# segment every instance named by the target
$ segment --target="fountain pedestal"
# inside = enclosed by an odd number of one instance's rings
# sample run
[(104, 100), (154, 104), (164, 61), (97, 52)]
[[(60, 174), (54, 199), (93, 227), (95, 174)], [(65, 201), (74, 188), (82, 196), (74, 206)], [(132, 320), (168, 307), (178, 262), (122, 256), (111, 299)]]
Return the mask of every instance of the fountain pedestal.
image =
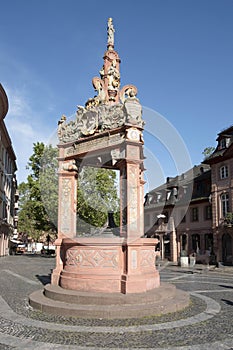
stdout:
[[(155, 270), (155, 246), (158, 240), (143, 238), (127, 244), (124, 238), (118, 237), (103, 237), (93, 237), (91, 238), (63, 239), (61, 250), (61, 255), (65, 257), (65, 263), (59, 274), (59, 283), (62, 288), (81, 291), (102, 292), (107, 292), (112, 293), (116, 292), (125, 293), (141, 293), (160, 286), (159, 272)], [(55, 270), (52, 276), (52, 284), (57, 284)]]

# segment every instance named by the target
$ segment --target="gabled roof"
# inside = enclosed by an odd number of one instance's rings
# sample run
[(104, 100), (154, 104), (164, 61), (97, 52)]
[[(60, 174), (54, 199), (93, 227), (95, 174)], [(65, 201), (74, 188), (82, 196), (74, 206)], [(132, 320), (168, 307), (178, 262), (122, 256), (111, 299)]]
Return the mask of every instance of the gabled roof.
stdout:
[[(201, 164), (190, 169), (185, 173), (172, 178), (167, 178), (167, 182), (149, 192), (146, 196), (146, 200), (145, 204), (147, 207), (151, 205), (160, 207), (162, 203), (167, 206), (177, 203), (180, 205), (186, 204), (186, 202), (201, 200), (205, 200), (209, 198), (211, 187), (211, 173), (210, 166), (205, 164)], [(196, 186), (202, 183), (209, 184), (209, 186)], [(161, 200), (157, 202), (158, 195), (161, 195)], [(169, 197), (169, 199), (167, 195), (169, 191), (171, 194)]]
[(230, 127), (223, 129), (219, 134), (218, 132), (218, 136), (216, 140), (218, 141), (220, 137), (228, 137), (233, 136), (233, 125), (230, 126)]
[[(222, 161), (231, 157), (232, 157), (233, 151), (233, 126), (231, 126), (227, 128), (218, 133), (218, 136), (216, 140), (218, 144), (213, 153), (203, 161), (203, 163), (208, 164), (218, 163)], [(221, 143), (220, 145), (221, 140), (225, 139), (228, 141), (226, 147), (221, 147)]]

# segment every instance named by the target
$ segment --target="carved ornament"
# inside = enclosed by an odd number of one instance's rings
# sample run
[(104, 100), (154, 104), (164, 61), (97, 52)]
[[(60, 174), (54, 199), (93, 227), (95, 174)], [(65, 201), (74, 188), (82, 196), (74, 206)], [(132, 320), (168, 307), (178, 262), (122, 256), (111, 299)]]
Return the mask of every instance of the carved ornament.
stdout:
[(92, 79), (92, 83), (97, 95), (87, 100), (84, 107), (79, 105), (76, 115), (76, 119), (67, 123), (66, 121), (66, 117), (63, 115), (58, 123), (58, 136), (60, 141), (64, 143), (78, 140), (84, 137), (107, 130), (115, 129), (125, 124), (125, 123), (134, 125), (142, 128), (144, 124), (142, 120), (142, 107), (136, 96), (137, 94), (137, 88), (133, 85), (126, 85), (120, 91), (120, 59), (117, 52), (114, 49), (114, 32), (115, 32), (112, 21), (109, 17), (107, 33), (108, 34), (107, 49), (104, 56), (104, 64), (100, 71), (100, 77), (95, 77)]
[(118, 104), (110, 106), (104, 104), (97, 107), (95, 106), (89, 109), (84, 108), (79, 106), (76, 115), (76, 119), (71, 121), (67, 124), (63, 115), (60, 122), (59, 121), (58, 134), (59, 140), (64, 143), (71, 142), (96, 133), (100, 133), (106, 130), (111, 130), (123, 126), (125, 123), (132, 124), (139, 127), (143, 127), (144, 123), (142, 119), (141, 106), (136, 99), (129, 102), (130, 98), (126, 99), (124, 104)]
[(75, 248), (77, 249), (72, 248), (67, 250), (66, 255), (66, 265), (74, 266), (78, 266), (80, 268), (101, 268), (99, 267), (108, 268), (113, 268), (117, 269), (119, 264), (118, 251), (115, 249), (101, 249), (97, 250), (93, 249), (89, 249)]

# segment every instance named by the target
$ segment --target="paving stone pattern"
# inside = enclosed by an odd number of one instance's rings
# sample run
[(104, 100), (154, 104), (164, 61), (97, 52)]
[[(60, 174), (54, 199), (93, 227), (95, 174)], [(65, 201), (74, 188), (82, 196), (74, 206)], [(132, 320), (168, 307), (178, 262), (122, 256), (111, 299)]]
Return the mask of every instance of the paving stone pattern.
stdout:
[[(46, 258), (34, 255), (27, 255), (23, 256), (12, 256), (0, 258), (0, 293), (2, 300), (0, 307), (5, 308), (0, 314), (0, 350), (11, 349), (68, 349), (150, 349), (188, 350), (209, 349), (233, 349), (233, 269), (208, 269), (200, 265), (191, 270), (169, 265), (160, 267), (161, 280), (174, 283), (177, 287), (195, 294), (191, 296), (191, 302), (190, 306), (179, 312), (166, 315), (138, 319), (98, 320), (68, 318), (50, 315), (33, 310), (28, 304), (28, 295), (35, 290), (42, 289), (44, 284), (49, 283), (51, 270), (54, 268), (55, 262), (54, 258)], [(209, 299), (209, 308), (203, 298)], [(199, 314), (203, 317), (198, 321)], [(219, 308), (216, 312), (216, 304)]]

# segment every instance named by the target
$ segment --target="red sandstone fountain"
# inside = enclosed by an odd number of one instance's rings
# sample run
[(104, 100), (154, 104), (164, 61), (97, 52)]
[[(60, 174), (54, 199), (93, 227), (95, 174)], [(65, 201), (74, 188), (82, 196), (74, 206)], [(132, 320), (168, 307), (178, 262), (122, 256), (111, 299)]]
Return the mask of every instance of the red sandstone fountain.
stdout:
[[(30, 296), (31, 305), (49, 312), (86, 317), (120, 317), (143, 316), (162, 312), (166, 309), (170, 311), (177, 310), (179, 302), (174, 305), (173, 298), (178, 295), (174, 286), (167, 285), (165, 294), (160, 284), (160, 277), (155, 265), (155, 247), (158, 242), (156, 238), (144, 238), (144, 183), (143, 174), (144, 170), (143, 139), (143, 130), (142, 107), (137, 97), (137, 88), (132, 85), (127, 85), (120, 89), (120, 58), (114, 48), (114, 28), (111, 17), (108, 21), (108, 36), (107, 49), (104, 55), (104, 63), (100, 73), (100, 77), (94, 77), (92, 81), (94, 87), (98, 95), (88, 100), (85, 107), (78, 107), (76, 119), (67, 123), (64, 115), (60, 120), (58, 129), (59, 143), (59, 193), (58, 238), (56, 242), (56, 266), (52, 273), (51, 285), (46, 286), (40, 298), (37, 293)], [(120, 220), (119, 235), (112, 234), (80, 237), (76, 235), (77, 177), (82, 165), (114, 169), (118, 170), (120, 174)], [(180, 308), (188, 304), (188, 298), (180, 291)], [(164, 296), (169, 295), (171, 302), (165, 305)], [(63, 305), (51, 305), (62, 301)], [(102, 305), (97, 312), (96, 305)], [(88, 312), (87, 304), (91, 307)], [(69, 308), (68, 303), (73, 304)], [(109, 306), (109, 312), (105, 311)]]

